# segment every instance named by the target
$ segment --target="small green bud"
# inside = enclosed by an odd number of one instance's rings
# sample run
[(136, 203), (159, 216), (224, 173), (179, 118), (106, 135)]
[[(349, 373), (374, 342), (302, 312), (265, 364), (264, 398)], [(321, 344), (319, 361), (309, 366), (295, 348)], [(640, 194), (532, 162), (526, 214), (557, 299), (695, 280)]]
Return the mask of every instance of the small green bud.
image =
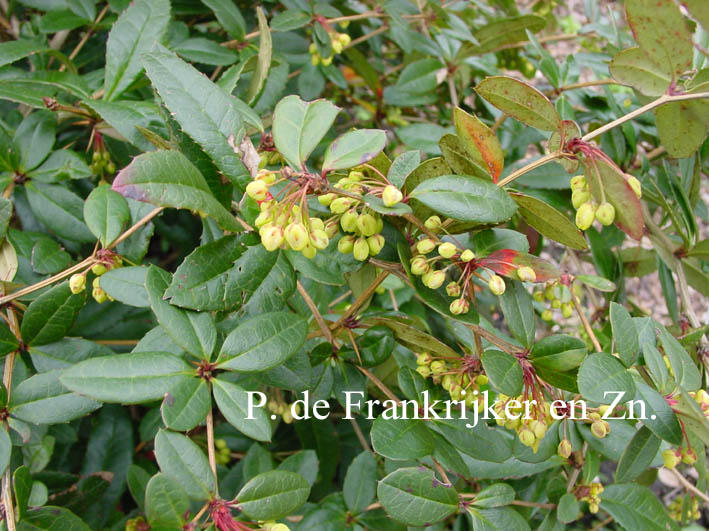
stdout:
[(450, 304), (449, 309), (452, 314), (457, 315), (466, 314), (469, 310), (469, 303), (466, 299), (461, 297), (461, 298), (456, 299)]
[(356, 224), (357, 227), (363, 236), (371, 236), (377, 232), (377, 223), (375, 217), (371, 214), (367, 213), (365, 214), (361, 214), (357, 217)]
[(457, 250), (456, 246), (452, 243), (448, 242), (444, 242), (439, 245), (438, 250), (439, 255), (445, 258), (450, 258), (456, 254)]
[(424, 365), (422, 365), (417, 367), (416, 372), (418, 372), (422, 377), (426, 378), (430, 376), (431, 375), (431, 371), (429, 367)]
[(367, 242), (369, 247), (369, 252), (370, 256), (376, 256), (383, 248), (385, 244), (385, 238), (380, 234), (376, 234), (367, 238)]
[(302, 223), (291, 223), (285, 228), (284, 235), (285, 239), (290, 248), (296, 251), (300, 251), (304, 249), (309, 242), (309, 239), (307, 231), (305, 227)]
[(340, 219), (340, 225), (345, 232), (355, 232), (357, 229), (357, 222), (359, 215), (355, 209), (350, 209), (344, 213)]
[(425, 257), (421, 255), (417, 255), (411, 259), (411, 270), (412, 274), (417, 275), (421, 275), (425, 274), (428, 270), (429, 266)]
[(387, 185), (384, 189), (382, 193), (382, 198), (383, 202), (386, 207), (391, 207), (395, 205), (400, 202), (403, 198), (403, 194), (399, 189), (392, 185)]
[(577, 209), (583, 204), (587, 202), (592, 198), (589, 192), (584, 190), (575, 190), (572, 194), (572, 203), (574, 208)]
[(491, 275), (488, 281), (488, 286), (492, 293), (496, 295), (501, 295), (505, 292), (506, 286), (504, 280), (500, 276), (496, 275)]
[(249, 183), (246, 187), (246, 193), (253, 199), (257, 201), (261, 201), (266, 199), (268, 192), (268, 185), (264, 182), (260, 180), (254, 180)]
[(450, 282), (446, 287), (446, 292), (448, 296), (453, 297), (457, 297), (460, 295), (461, 289), (459, 285), (455, 282)]
[(597, 209), (595, 213), (596, 219), (602, 224), (607, 226), (613, 223), (615, 216), (615, 209), (612, 204), (604, 201)]
[(583, 230), (587, 230), (592, 224), (595, 217), (595, 211), (596, 209), (594, 203), (586, 202), (580, 206), (576, 214), (576, 224), (579, 229)]
[(520, 280), (526, 282), (536, 282), (536, 275), (535, 270), (528, 266), (522, 266), (517, 269), (517, 275)]
[(469, 249), (467, 249), (462, 252), (460, 257), (461, 261), (466, 262), (468, 262), (472, 261), (475, 257), (475, 255), (473, 251)]
[(436, 289), (440, 288), (445, 280), (445, 273), (442, 271), (431, 271), (426, 275), (431, 275), (426, 279), (422, 279), (425, 285), (431, 289)]
[(260, 232), (261, 236), (262, 244), (266, 250), (270, 252), (274, 251), (280, 247), (284, 240), (284, 232), (280, 227), (273, 225), (268, 225), (261, 228)]
[(69, 283), (70, 289), (73, 294), (77, 294), (83, 292), (85, 289), (86, 283), (86, 279), (85, 275), (81, 274), (75, 274), (70, 277)]
[(626, 179), (628, 184), (632, 189), (636, 195), (639, 200), (642, 196), (642, 186), (639, 180), (635, 177), (631, 175), (626, 174)]
[(431, 252), (435, 249), (436, 245), (433, 239), (426, 238), (419, 241), (416, 246), (417, 251), (422, 254), (427, 254)]
[(344, 235), (338, 242), (338, 251), (343, 254), (347, 254), (352, 253), (355, 241), (355, 237), (351, 235)]
[(557, 453), (561, 458), (567, 459), (570, 457), (572, 450), (572, 445), (568, 439), (562, 439), (559, 444), (557, 449)]
[(570, 180), (571, 189), (575, 191), (578, 190), (582, 190), (587, 187), (587, 182), (585, 176), (581, 175), (577, 175)]
[(348, 210), (353, 201), (350, 197), (337, 197), (330, 202), (330, 208), (331, 212), (337, 214), (341, 214)]
[(439, 216), (435, 215), (428, 217), (427, 219), (424, 223), (424, 225), (427, 229), (431, 230), (435, 230), (439, 228), (441, 226), (442, 222)]
[(424, 352), (419, 354), (418, 353), (416, 361), (417, 365), (424, 365), (428, 366), (432, 362), (432, 358), (431, 354), (427, 352)]
[(369, 246), (365, 238), (357, 238), (354, 244), (353, 251), (353, 255), (356, 260), (362, 261), (366, 260), (369, 256)]
[(337, 196), (333, 193), (329, 193), (318, 196), (318, 201), (321, 205), (325, 206), (329, 206), (336, 197)]
[(676, 451), (671, 449), (667, 449), (662, 452), (663, 463), (666, 468), (671, 470), (675, 468), (680, 461), (680, 459), (677, 455)]

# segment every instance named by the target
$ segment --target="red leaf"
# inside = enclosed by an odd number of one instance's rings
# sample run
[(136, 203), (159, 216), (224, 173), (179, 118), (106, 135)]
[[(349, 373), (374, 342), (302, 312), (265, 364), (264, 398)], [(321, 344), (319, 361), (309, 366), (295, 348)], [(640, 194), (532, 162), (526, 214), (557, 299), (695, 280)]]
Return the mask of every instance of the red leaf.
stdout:
[(478, 264), (483, 267), (490, 269), (501, 275), (517, 279), (516, 269), (522, 266), (526, 266), (530, 267), (535, 271), (536, 277), (536, 282), (543, 282), (560, 277), (560, 272), (554, 265), (547, 261), (529, 254), (510, 249), (501, 249), (492, 253), (486, 257), (479, 260)]

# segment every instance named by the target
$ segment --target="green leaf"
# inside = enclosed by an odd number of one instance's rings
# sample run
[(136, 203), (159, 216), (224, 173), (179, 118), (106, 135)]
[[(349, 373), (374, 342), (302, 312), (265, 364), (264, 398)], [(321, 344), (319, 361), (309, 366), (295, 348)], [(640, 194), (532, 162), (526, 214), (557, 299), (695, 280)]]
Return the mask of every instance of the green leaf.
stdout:
[(24, 185), (33, 215), (53, 233), (62, 238), (79, 242), (95, 242), (95, 237), (85, 224), (83, 220), (83, 200), (68, 189), (62, 186), (37, 182), (31, 182)]
[(292, 95), (284, 98), (276, 105), (273, 116), (272, 134), (275, 146), (289, 165), (298, 170), (304, 170), (307, 159), (331, 127), (340, 109), (327, 101), (322, 99), (306, 102), (296, 95)]
[(513, 280), (507, 283), (506, 292), (499, 298), (501, 308), (510, 331), (515, 338), (521, 342), (523, 346), (530, 347), (534, 342), (536, 329), (535, 322), (535, 315), (531, 296), (522, 283), (518, 281)]
[(145, 513), (149, 524), (153, 527), (182, 528), (185, 523), (185, 515), (189, 510), (189, 499), (179, 482), (162, 473), (158, 473), (151, 478), (147, 485), (145, 493)]
[(248, 404), (249, 400), (247, 391), (240, 387), (225, 380), (213, 379), (212, 381), (215, 400), (220, 410), (228, 422), (244, 434), (253, 439), (266, 442), (271, 441), (271, 426), (269, 418), (262, 408), (254, 408), (253, 418), (249, 418)]
[(151, 478), (150, 474), (143, 468), (137, 465), (130, 465), (126, 474), (126, 482), (128, 489), (139, 508), (143, 512), (145, 512), (145, 496), (147, 485)]
[(559, 500), (557, 508), (557, 516), (560, 522), (568, 524), (578, 519), (580, 512), (580, 505), (574, 494), (566, 492)]
[(534, 345), (530, 351), (529, 358), (533, 366), (537, 369), (546, 369), (549, 371), (562, 372), (572, 370), (580, 366), (586, 356), (587, 350), (586, 344), (578, 338), (566, 335), (558, 334), (545, 337)]
[(15, 336), (10, 330), (6, 323), (0, 323), (0, 356), (3, 356), (15, 350), (19, 347), (19, 342)]
[(407, 177), (419, 166), (421, 161), (420, 152), (416, 150), (401, 153), (392, 163), (387, 174), (387, 178), (392, 184), (398, 188), (402, 188), (403, 187)]
[(140, 353), (121, 354), (88, 359), (74, 365), (65, 371), (60, 377), (60, 381), (70, 390), (103, 402), (130, 403), (140, 403), (160, 399), (175, 385), (194, 373), (194, 369), (178, 356), (167, 352), (138, 352)]
[(293, 9), (289, 9), (278, 13), (271, 19), (271, 30), (281, 32), (289, 31), (303, 27), (309, 23), (312, 17), (306, 12)]
[(27, 39), (23, 39), (19, 40), (13, 40), (6, 42), (0, 43), (0, 67), (7, 65), (31, 55), (43, 52), (49, 50), (49, 46), (45, 43)]
[(56, 530), (69, 531), (89, 531), (92, 529), (87, 525), (76, 515), (64, 507), (52, 506), (44, 506), (27, 512), (23, 521), (19, 523), (17, 529), (21, 531), (30, 531), (41, 530), (52, 531)]
[(181, 434), (160, 429), (155, 438), (155, 456), (162, 472), (183, 487), (188, 497), (193, 500), (204, 501), (213, 497), (215, 489), (215, 479), (210, 468), (207, 458), (199, 447), (192, 440)]
[(633, 34), (641, 49), (653, 63), (657, 64), (664, 71), (670, 71), (674, 80), (691, 68), (692, 56), (692, 35), (687, 22), (677, 5), (671, 0), (628, 0), (625, 5), (627, 21), (632, 30)]
[(701, 108), (696, 106), (694, 102), (670, 102), (655, 109), (655, 116), (658, 133), (662, 145), (666, 147), (668, 154), (673, 158), (686, 158), (691, 156), (701, 147), (707, 134), (706, 121), (700, 112)]
[(467, 511), (471, 518), (474, 531), (506, 531), (510, 530), (521, 531), (529, 531), (530, 527), (526, 520), (516, 511), (511, 508), (507, 507), (487, 509), (478, 509), (471, 507)]
[(612, 330), (617, 352), (625, 365), (629, 367), (632, 365), (640, 349), (639, 340), (637, 329), (629, 313), (624, 307), (617, 303), (611, 301), (609, 313)]
[(94, 189), (89, 195), (84, 204), (84, 218), (89, 229), (100, 241), (103, 247), (108, 247), (121, 233), (131, 218), (130, 210), (124, 197), (111, 189), (109, 185), (103, 184)]
[(376, 212), (384, 215), (399, 216), (404, 216), (413, 212), (410, 206), (404, 202), (400, 202), (391, 207), (385, 206), (383, 200), (379, 197), (371, 194), (367, 194), (362, 198), (365, 205)]
[(701, 387), (701, 375), (695, 364), (683, 346), (668, 332), (666, 328), (658, 323), (656, 323), (656, 327), (658, 334), (658, 338), (669, 361), (673, 372), (675, 381), (687, 391), (695, 391)]
[(644, 342), (642, 346), (643, 355), (646, 367), (652, 380), (658, 388), (658, 389), (665, 390), (669, 379), (669, 372), (662, 354), (654, 345), (648, 342)]
[[(16, 468), (12, 476), (16, 503), (16, 510), (18, 515), (18, 519), (22, 520), (27, 509), (32, 486), (32, 478), (27, 466), (23, 465)], [(9, 461), (9, 451), (11, 448), (8, 436), (7, 457)], [(4, 473), (7, 463), (2, 467)]]
[(257, 61), (256, 67), (250, 82), (247, 93), (246, 98), (247, 103), (253, 103), (262, 90), (271, 64), (272, 48), (272, 39), (268, 24), (262, 9), (258, 6), (256, 10), (259, 26), (259, 34), (260, 38), (259, 43)]
[(362, 129), (343, 134), (333, 141), (325, 151), (323, 163), (323, 174), (335, 170), (348, 169), (365, 163), (373, 158), (383, 150), (386, 144), (386, 135), (383, 130), (375, 129)]
[(31, 259), (32, 270), (40, 274), (54, 274), (66, 268), (71, 263), (71, 256), (60, 245), (50, 238), (40, 238), (32, 248)]
[(378, 475), (377, 468), (377, 463), (372, 453), (368, 451), (364, 451), (357, 456), (351, 463), (348, 468), (344, 479), (343, 488), (343, 494), (345, 502), (349, 510), (355, 515), (364, 512), (371, 502), (374, 501), (376, 495)]
[(636, 484), (613, 484), (605, 487), (601, 495), (601, 508), (607, 512), (625, 529), (641, 529), (649, 531), (676, 531), (679, 527), (668, 515), (659, 499), (647, 487)]
[(166, 427), (178, 431), (189, 431), (202, 422), (207, 416), (211, 407), (211, 400), (207, 382), (201, 378), (194, 377), (182, 379), (170, 387), (170, 392), (166, 393), (160, 408), (161, 415)]
[(171, 275), (154, 265), (149, 267), (145, 280), (145, 286), (152, 309), (158, 321), (176, 343), (187, 352), (204, 359), (209, 359), (215, 347), (217, 335), (214, 321), (211, 315), (206, 312), (202, 313), (181, 309), (170, 304), (164, 298), (164, 294), (171, 281)]
[(258, 243), (258, 239), (252, 234), (241, 236), (227, 236), (199, 247), (186, 257), (175, 273), (171, 284), (165, 293), (171, 303), (182, 307), (203, 310), (230, 310), (245, 306), (250, 307), (258, 306), (261, 311), (269, 311), (281, 309), (285, 300), (295, 292), (295, 274), (284, 254), (280, 252), (269, 252)]
[(512, 355), (502, 351), (494, 349), (485, 350), (481, 360), (489, 379), (491, 386), (498, 392), (511, 396), (517, 396), (522, 392), (523, 376), (521, 367), (517, 359)]
[(535, 15), (524, 15), (513, 17), (508, 17), (498, 20), (492, 20), (475, 31), (474, 35), (476, 42), (464, 42), (455, 58), (460, 59), (473, 55), (481, 55), (492, 51), (504, 45), (528, 40), (527, 31), (534, 33), (541, 31), (546, 25), (546, 21), (543, 17)]
[(233, 144), (239, 146), (244, 132), (243, 120), (233, 98), (226, 92), (201, 73), (165, 48), (158, 45), (156, 50), (142, 57), (147, 74), (166, 106), (185, 132), (202, 147), (222, 173), (242, 191), (251, 177), (237, 154), (229, 143), (229, 138), (233, 136)]
[(102, 406), (99, 402), (73, 393), (66, 389), (59, 379), (61, 371), (51, 371), (37, 374), (19, 383), (13, 390), (9, 406), (13, 417), (35, 424), (57, 424), (67, 422), (86, 415)]
[(490, 103), (504, 112), (527, 125), (546, 131), (555, 131), (561, 127), (561, 119), (554, 106), (542, 93), (530, 85), (513, 78), (504, 76), (494, 76), (486, 78), (475, 87), (476, 92)]
[(635, 479), (649, 468), (652, 462), (657, 454), (660, 447), (661, 441), (647, 426), (642, 426), (628, 443), (618, 463), (615, 475), (615, 481), (619, 483), (631, 481)]
[(454, 487), (444, 485), (438, 481), (431, 470), (411, 467), (398, 469), (387, 476), (379, 483), (377, 490), (378, 499), (388, 514), (396, 520), (410, 526), (429, 526), (446, 518), (458, 510), (458, 495)]
[(140, 307), (150, 307), (150, 301), (145, 287), (145, 283), (148, 267), (142, 266), (131, 266), (125, 267), (114, 268), (105, 273), (100, 278), (99, 283), (101, 287), (110, 296), (118, 301), (131, 306)]
[(516, 205), (506, 192), (490, 181), (470, 176), (442, 175), (422, 182), (408, 195), (412, 198), (438, 213), (456, 220), (480, 224), (499, 223), (507, 220), (514, 214), (517, 209)]
[(248, 481), (236, 496), (241, 511), (254, 520), (272, 520), (279, 519), (294, 512), (305, 503), (310, 493), (310, 486), (304, 478), (296, 473), (280, 470), (274, 470), (260, 474)]
[(133, 199), (154, 204), (159, 206), (189, 209), (204, 216), (212, 216), (222, 228), (238, 233), (244, 229), (230, 213), (215, 199), (202, 175), (183, 154), (177, 151), (160, 151), (140, 155), (133, 160), (130, 165), (121, 170), (114, 180), (112, 188), (124, 196)]
[(202, 2), (213, 11), (217, 19), (221, 25), (227, 32), (232, 39), (243, 40), (245, 33), (246, 25), (242, 14), (232, 0), (202, 0)]
[(573, 249), (582, 250), (588, 249), (588, 245), (582, 233), (566, 215), (539, 199), (521, 193), (515, 192), (510, 194), (518, 206), (520, 215), (535, 229), (541, 234)]
[(414, 326), (406, 320), (386, 317), (372, 316), (363, 320), (363, 324), (368, 325), (368, 330), (379, 328), (379, 325), (388, 327), (393, 331), (398, 342), (415, 352), (424, 351), (432, 352), (431, 353), (448, 357), (453, 357), (458, 355), (455, 350), (433, 336)]
[[(479, 422), (473, 426), (475, 419), (471, 417), (467, 419), (458, 418), (435, 420), (430, 427), (439, 433), (457, 449), (474, 458), (492, 463), (502, 463), (511, 458), (511, 449), (507, 438), (503, 436), (500, 430), (493, 428), (489, 428), (485, 422)], [(489, 406), (493, 401), (489, 400)]]
[(161, 41), (167, 30), (170, 18), (170, 0), (137, 0), (123, 11), (111, 29), (106, 45), (106, 69), (104, 87), (104, 99), (108, 101), (114, 100), (129, 87), (142, 71), (141, 56), (152, 50), (156, 43)]
[(83, 307), (85, 299), (85, 292), (78, 294), (72, 294), (67, 281), (52, 288), (35, 299), (29, 306), (25, 312), (20, 329), (23, 342), (28, 345), (37, 346), (53, 342), (63, 338), (71, 327), (79, 311)]
[(233, 51), (223, 46), (212, 40), (202, 37), (197, 37), (184, 40), (172, 48), (179, 56), (191, 62), (209, 65), (223, 66), (227, 66), (232, 64), (238, 60), (238, 55)]
[[(601, 352), (587, 356), (580, 368), (578, 375), (578, 384), (579, 390), (585, 399), (604, 404), (609, 404), (617, 397), (616, 393), (624, 393), (622, 398), (627, 400), (635, 395), (635, 387), (632, 377), (618, 359), (606, 353)], [(605, 393), (609, 393), (606, 397)]]
[(436, 99), (435, 89), (441, 83), (438, 74), (445, 66), (439, 59), (430, 58), (414, 61), (406, 65), (397, 79), (395, 85), (385, 87), (383, 94), (384, 103), (404, 107), (435, 103)]
[(490, 508), (508, 505), (515, 499), (516, 494), (514, 489), (509, 485), (505, 483), (497, 483), (484, 488), (477, 494), (473, 500), (474, 507), (485, 508)]
[(657, 64), (639, 47), (624, 49), (614, 56), (609, 65), (610, 72), (614, 79), (623, 84), (631, 86), (646, 96), (658, 97), (665, 93), (672, 80), (672, 74), (670, 68), (663, 68)]
[(20, 156), (19, 169), (23, 172), (33, 169), (39, 165), (49, 154), (55, 142), (57, 120), (55, 116), (47, 111), (40, 111), (31, 114), (20, 123), (15, 132), (14, 141), (15, 145)]
[(241, 372), (254, 372), (266, 370), (280, 365), (294, 354), (306, 340), (307, 324), (304, 318), (292, 313), (282, 312), (274, 312), (260, 315), (243, 322), (228, 335), (224, 341), (217, 361), (219, 368)]
[(454, 113), (455, 126), (459, 140), (467, 153), (478, 166), (485, 169), (492, 178), (493, 182), (497, 182), (504, 165), (504, 156), (501, 145), (494, 132), (475, 116), (467, 113), (456, 106)]
[(490, 176), (488, 169), (472, 159), (464, 146), (462, 140), (457, 136), (446, 132), (438, 141), (438, 146), (441, 152), (443, 158), (450, 166), (454, 173), (461, 175), (469, 175), (489, 180)]
[(422, 420), (416, 420), (400, 418), (396, 419), (388, 419), (381, 416), (374, 421), (371, 432), (372, 447), (379, 454), (389, 459), (398, 460), (404, 460), (421, 458), (430, 455), (434, 448), (434, 438)]
[(581, 274), (576, 276), (576, 279), (586, 285), (603, 292), (614, 292), (616, 289), (616, 285), (611, 281), (602, 277), (591, 275)]
[(149, 128), (158, 117), (158, 108), (153, 102), (122, 100), (109, 102), (100, 100), (85, 99), (82, 103), (100, 116), (106, 123), (112, 127), (129, 142), (142, 151), (154, 151), (155, 148), (140, 131), (138, 127)]

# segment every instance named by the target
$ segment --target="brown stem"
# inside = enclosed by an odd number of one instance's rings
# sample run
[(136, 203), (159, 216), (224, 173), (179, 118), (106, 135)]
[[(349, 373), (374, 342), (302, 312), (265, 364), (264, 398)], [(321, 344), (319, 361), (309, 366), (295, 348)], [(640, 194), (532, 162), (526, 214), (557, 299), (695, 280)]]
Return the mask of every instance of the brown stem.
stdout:
[(166, 208), (164, 207), (157, 207), (137, 222), (108, 246), (108, 249), (112, 249), (124, 241), (132, 235), (141, 227), (146, 224)]
[[(93, 24), (85, 34), (68, 57), (69, 61), (73, 61), (84, 46), (93, 33), (96, 26), (99, 24), (106, 14), (109, 8), (108, 3), (99, 14)], [(62, 65), (58, 71), (64, 71), (67, 65)]]
[(296, 285), (298, 290), (314, 317), (323, 334), (329, 343), (333, 343), (332, 333), (316, 305), (299, 280), (298, 280)]
[[(8, 531), (16, 531), (15, 513), (12, 496), (12, 478), (9, 465), (2, 476), (2, 501), (4, 508)], [(7, 401), (9, 404), (12, 386), (12, 378), (15, 360), (19, 351), (13, 351), (7, 355), (4, 366), (3, 381), (7, 394)], [(19, 341), (21, 341), (21, 337), (18, 320), (13, 307), (7, 308), (7, 321), (12, 332)], [(10, 431), (7, 422), (3, 422), (3, 427), (6, 431)]]
[(586, 331), (590, 338), (596, 351), (601, 353), (602, 349), (593, 331), (587, 318), (584, 313), (577, 296), (572, 292), (572, 302), (576, 311), (578, 314)]
[(381, 380), (368, 370), (362, 367), (358, 366), (356, 367), (369, 379), (391, 400), (399, 404), (401, 401)]
[(526, 173), (551, 161), (562, 156), (562, 152), (556, 152), (545, 155), (534, 161), (515, 171), (497, 183), (498, 187), (503, 187)]
[(709, 503), (709, 497), (695, 486), (688, 481), (679, 471), (675, 469), (670, 469), (672, 473), (685, 488), (705, 501), (703, 502)]
[(354, 315), (371, 296), (379, 285), (382, 283), (389, 274), (388, 272), (382, 271), (359, 297), (352, 303), (347, 311), (341, 317), (338, 321), (330, 326), (330, 330), (335, 331), (339, 329), (344, 323), (348, 319)]
[(540, 508), (543, 509), (552, 510), (556, 508), (556, 504), (550, 503), (540, 503), (521, 500), (513, 500), (510, 504), (514, 505), (526, 507)]
[(364, 450), (376, 455), (371, 448), (356, 420), (357, 419), (351, 418), (350, 421), (353, 429), (360, 443)]
[(209, 464), (215, 479), (215, 497), (218, 497), (218, 479), (216, 467), (216, 461), (214, 439), (213, 413), (210, 407), (206, 420), (207, 443)]

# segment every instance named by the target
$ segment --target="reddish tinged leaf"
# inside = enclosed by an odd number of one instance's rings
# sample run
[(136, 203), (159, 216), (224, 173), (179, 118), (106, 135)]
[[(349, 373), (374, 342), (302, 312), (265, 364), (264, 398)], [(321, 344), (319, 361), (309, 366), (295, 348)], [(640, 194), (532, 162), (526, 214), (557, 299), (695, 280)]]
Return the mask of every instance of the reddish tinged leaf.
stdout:
[[(562, 150), (566, 143), (575, 138), (579, 138), (582, 136), (580, 128), (574, 121), (568, 120), (563, 120), (560, 125), (559, 130), (552, 132), (549, 141), (548, 147), (551, 152)], [(577, 158), (562, 158), (557, 161), (570, 173), (576, 172), (579, 164)]]
[[(637, 240), (642, 238), (644, 231), (644, 223), (642, 213), (641, 203), (635, 193), (627, 182), (620, 169), (611, 162), (595, 156), (591, 159), (583, 159), (584, 172), (595, 201), (600, 204), (603, 196), (615, 209), (615, 224), (628, 235)], [(602, 195), (601, 186), (603, 190)]]
[(504, 166), (504, 154), (499, 141), (492, 130), (477, 118), (456, 107), (454, 116), (456, 131), (466, 152), (472, 157), (474, 161), (487, 170), (492, 177), (494, 182), (498, 180)]
[(530, 267), (535, 271), (536, 277), (536, 282), (544, 282), (560, 277), (560, 272), (554, 265), (547, 261), (532, 255), (511, 249), (500, 249), (481, 259), (477, 262), (481, 266), (490, 269), (501, 275), (507, 276), (511, 278), (517, 279), (516, 271), (518, 267), (526, 266)]

